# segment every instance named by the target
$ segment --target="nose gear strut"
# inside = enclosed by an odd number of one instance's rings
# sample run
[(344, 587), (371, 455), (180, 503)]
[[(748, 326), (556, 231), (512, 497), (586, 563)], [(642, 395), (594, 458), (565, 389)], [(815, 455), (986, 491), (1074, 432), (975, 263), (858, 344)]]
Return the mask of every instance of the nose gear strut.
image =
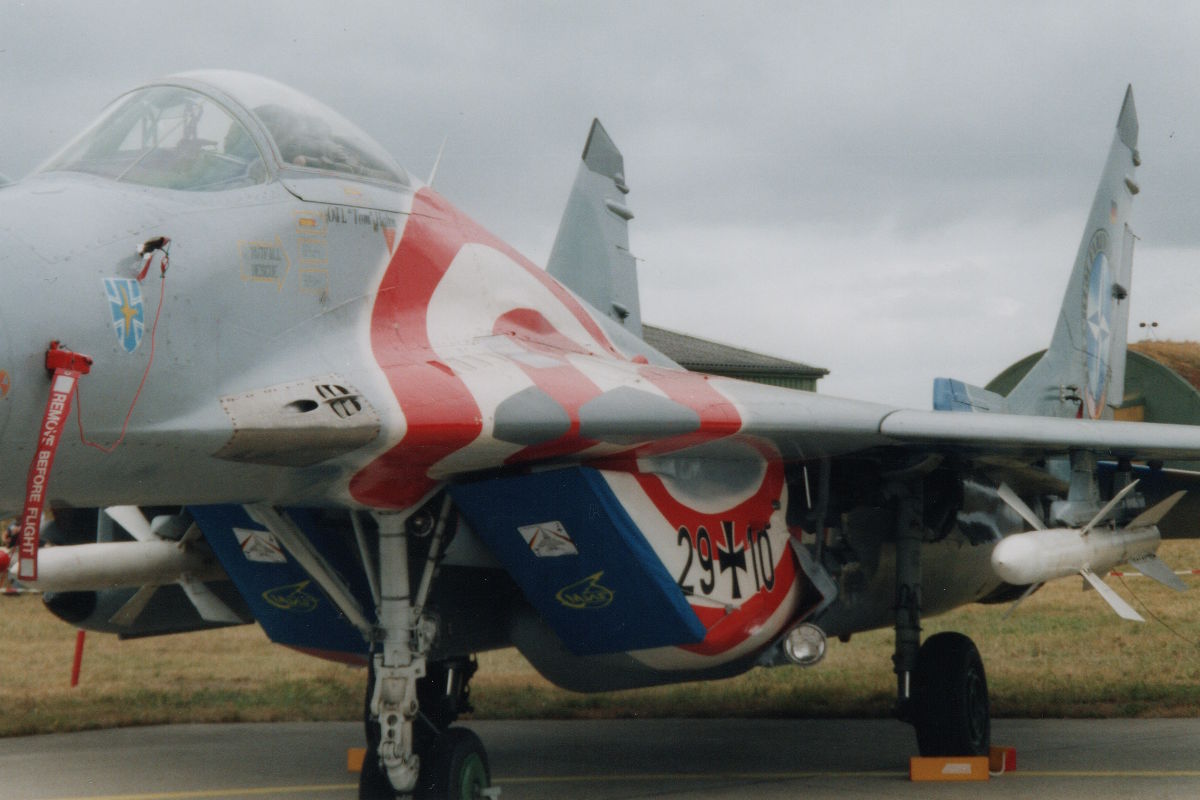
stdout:
[[(431, 533), (427, 525), (417, 526), (412, 514), (375, 514), (379, 536), (377, 586), (379, 627), (373, 645), (366, 710), (368, 748), (360, 783), (360, 800), (392, 799), (397, 794), (432, 798), (499, 797), (499, 790), (491, 787), (487, 757), (477, 735), (463, 728), (449, 727), (461, 711), (468, 709), (468, 682), (477, 665), (467, 657), (434, 663), (428, 660), (438, 629), (437, 617), (427, 612), (427, 602), (449, 534), (451, 499), (445, 496)], [(428, 550), (415, 594), (410, 581), (410, 546), (428, 541)]]
[[(418, 510), (373, 513), (378, 535), (377, 557), (362, 512), (352, 512), (351, 523), (376, 606), (376, 622), (372, 624), (340, 574), (323, 557), (285, 512), (263, 504), (246, 506), (247, 514), (273, 534), (295, 561), (309, 573), (343, 615), (363, 633), (371, 648), (365, 710), (367, 750), (360, 779), (359, 800), (389, 800), (414, 795), (424, 798), (497, 797), (500, 790), (491, 788), (487, 757), (477, 736), (463, 728), (450, 727), (461, 711), (468, 710), (468, 682), (477, 665), (465, 655), (431, 663), (428, 659), (438, 632), (438, 618), (426, 608), (451, 529), (452, 504), (447, 493), (432, 528)], [(421, 564), (421, 548), (427, 546), (415, 592), (409, 565)]]

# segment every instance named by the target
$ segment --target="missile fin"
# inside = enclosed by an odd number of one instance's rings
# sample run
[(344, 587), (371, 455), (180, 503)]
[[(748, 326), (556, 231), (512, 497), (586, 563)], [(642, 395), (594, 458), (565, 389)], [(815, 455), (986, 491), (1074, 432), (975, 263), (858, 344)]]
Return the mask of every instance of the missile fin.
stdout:
[(1144, 622), (1144, 618), (1109, 586), (1091, 570), (1085, 568), (1079, 572), (1089, 584), (1093, 587), (1118, 615), (1127, 620)]
[(1163, 585), (1180, 592), (1184, 591), (1188, 588), (1183, 582), (1166, 563), (1153, 554), (1148, 554), (1129, 562), (1144, 575)]
[(203, 582), (190, 576), (184, 576), (178, 582), (203, 619), (208, 622), (237, 624), (243, 622), (224, 602), (205, 586)]
[(1181, 490), (1143, 512), (1128, 524), (1128, 528), (1146, 527), (1155, 525), (1172, 510), (1175, 505), (1187, 494), (1186, 490)]
[(119, 524), (123, 528), (137, 541), (155, 541), (159, 539), (151, 532), (150, 525), (139, 507), (135, 506), (111, 506), (104, 509), (104, 513)]
[(1016, 512), (1035, 530), (1042, 530), (1046, 527), (1041, 520), (1017, 494), (1006, 483), (1002, 483), (997, 490), (998, 496)]
[(1021, 603), (1022, 603), (1045, 583), (1035, 583), (1030, 585), (1012, 605), (1002, 618), (1003, 620), (1007, 620), (1014, 614)]
[(1094, 527), (1102, 522), (1108, 515), (1137, 485), (1139, 481), (1135, 480), (1127, 485), (1110, 500), (1095, 516), (1091, 521), (1081, 529), (1081, 535), (1087, 535)]
[(110, 623), (127, 627), (133, 625), (159, 587), (155, 585), (143, 585), (109, 619)]

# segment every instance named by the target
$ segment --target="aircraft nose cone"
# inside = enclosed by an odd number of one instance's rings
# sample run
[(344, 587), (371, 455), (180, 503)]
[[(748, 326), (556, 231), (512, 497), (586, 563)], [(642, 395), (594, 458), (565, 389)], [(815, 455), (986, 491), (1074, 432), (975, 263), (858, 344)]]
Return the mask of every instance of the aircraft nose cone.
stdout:
[[(13, 331), (8, 328), (9, 306), (20, 299), (7, 287), (0, 295), (0, 443), (4, 440), (5, 428), (13, 402), (12, 395), (13, 377), (17, 367), (13, 359)], [(14, 268), (13, 255), (24, 248), (8, 236), (0, 228), (0, 275), (9, 276)]]

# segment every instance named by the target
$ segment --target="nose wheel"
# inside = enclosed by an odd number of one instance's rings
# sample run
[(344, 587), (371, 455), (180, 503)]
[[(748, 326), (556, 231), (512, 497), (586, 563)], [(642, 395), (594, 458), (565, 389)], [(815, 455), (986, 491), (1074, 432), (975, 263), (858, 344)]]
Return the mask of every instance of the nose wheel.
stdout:
[(422, 770), (421, 779), (415, 797), (431, 800), (474, 800), (481, 798), (498, 796), (499, 792), (490, 788), (490, 773), (487, 756), (482, 743), (476, 734), (466, 728), (452, 727), (441, 733), (433, 743), (429, 766)]
[(462, 727), (449, 727), (461, 711), (469, 710), (467, 682), (475, 670), (475, 661), (459, 660), (431, 663), (427, 675), (418, 681), (417, 695), (424, 700), (419, 718), (414, 724), (413, 751), (419, 760), (419, 774), (411, 795), (397, 793), (379, 756), (380, 728), (379, 719), (372, 717), (370, 701), (374, 693), (375, 669), (370, 670), (369, 687), (365, 712), (367, 748), (360, 777), (359, 800), (394, 800), (398, 797), (412, 797), (421, 800), (471, 800), (499, 797), (499, 789), (491, 788), (489, 763), (483, 743), (474, 732)]

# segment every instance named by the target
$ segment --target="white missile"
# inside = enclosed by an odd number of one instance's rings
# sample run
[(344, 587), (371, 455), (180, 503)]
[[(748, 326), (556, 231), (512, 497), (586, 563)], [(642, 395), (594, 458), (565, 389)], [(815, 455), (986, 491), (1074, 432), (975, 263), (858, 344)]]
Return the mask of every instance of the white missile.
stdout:
[(49, 592), (82, 591), (132, 587), (168, 585), (188, 576), (201, 580), (219, 580), (225, 575), (214, 560), (176, 542), (157, 539), (147, 541), (112, 542), (50, 547), (38, 551), (38, 580), (21, 582), (24, 587)]
[[(37, 581), (21, 581), (21, 586), (46, 592), (91, 591), (137, 587), (138, 591), (108, 620), (115, 624), (132, 626), (161, 586), (178, 584), (204, 620), (217, 623), (234, 624), (245, 622), (204, 583), (229, 579), (212, 554), (192, 544), (202, 537), (200, 529), (187, 517), (164, 515), (149, 521), (137, 506), (111, 506), (103, 511), (136, 540), (50, 547), (38, 551)], [(178, 540), (159, 535), (174, 525), (184, 532)], [(18, 579), (19, 562), (9, 569), (10, 578)]]
[(1173, 572), (1154, 555), (1162, 539), (1157, 524), (1185, 494), (1182, 490), (1139, 515), (1123, 528), (1106, 529), (1098, 526), (1137, 485), (1135, 480), (1119, 492), (1083, 528), (1044, 528), (1040, 519), (1011, 488), (1002, 483), (997, 494), (1036, 530), (1004, 537), (993, 549), (991, 560), (995, 573), (1007, 583), (1018, 586), (1027, 585), (1031, 588), (1018, 600), (1017, 605), (1040, 585), (1050, 580), (1075, 574), (1081, 575), (1123, 619), (1142, 621), (1142, 617), (1099, 577), (1118, 564), (1133, 563), (1146, 575), (1180, 592), (1186, 588)]
[(1136, 560), (1155, 553), (1161, 541), (1160, 533), (1155, 526), (1114, 530), (1094, 529), (1084, 535), (1079, 529), (1062, 528), (1038, 530), (1007, 536), (996, 545), (991, 560), (996, 574), (1009, 584), (1019, 586), (1043, 583), (1053, 579), (1077, 574), (1086, 569), (1102, 575), (1116, 565)]

